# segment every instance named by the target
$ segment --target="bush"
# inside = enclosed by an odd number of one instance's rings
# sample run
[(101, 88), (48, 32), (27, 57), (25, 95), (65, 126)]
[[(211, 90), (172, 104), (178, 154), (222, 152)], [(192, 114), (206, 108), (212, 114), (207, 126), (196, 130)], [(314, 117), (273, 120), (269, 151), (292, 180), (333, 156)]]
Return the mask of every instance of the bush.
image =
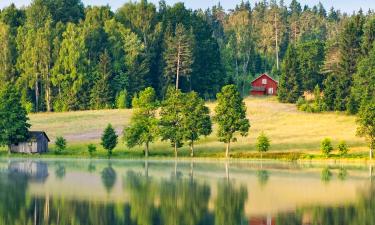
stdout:
[(299, 97), (296, 104), (298, 109), (301, 109), (299, 108), (306, 104), (306, 102), (305, 98), (301, 96), (302, 97)]
[(270, 146), (270, 141), (268, 137), (262, 132), (257, 139), (257, 142), (256, 147), (258, 151), (262, 154), (263, 152), (267, 152), (269, 150)]
[(91, 157), (95, 151), (96, 153), (96, 146), (93, 144), (89, 144), (88, 147), (88, 151), (90, 155)]
[(326, 138), (321, 142), (321, 150), (324, 155), (328, 157), (329, 157), (330, 153), (332, 152), (333, 148), (331, 140), (332, 139)]
[(343, 156), (347, 154), (349, 150), (348, 146), (345, 141), (341, 141), (338, 146), (338, 150), (339, 150), (341, 156)]
[(67, 143), (66, 139), (64, 137), (60, 136), (58, 137), (57, 137), (55, 142), (56, 148), (56, 152), (60, 154), (61, 153), (66, 149)]

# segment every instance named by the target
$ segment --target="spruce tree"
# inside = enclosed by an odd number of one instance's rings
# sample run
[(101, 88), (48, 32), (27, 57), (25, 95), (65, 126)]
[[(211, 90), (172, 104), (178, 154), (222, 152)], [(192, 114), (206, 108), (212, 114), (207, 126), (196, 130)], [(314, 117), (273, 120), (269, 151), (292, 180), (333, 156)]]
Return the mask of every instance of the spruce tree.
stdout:
[(339, 46), (340, 50), (340, 55), (339, 72), (337, 82), (335, 85), (336, 87), (336, 96), (334, 104), (334, 109), (340, 111), (345, 111), (350, 97), (350, 92), (352, 85), (353, 80), (353, 76), (357, 70), (357, 61), (361, 53), (361, 40), (363, 32), (363, 18), (359, 15), (358, 15), (348, 21), (348, 23), (345, 26), (340, 38), (340, 42)]
[(300, 75), (300, 71), (297, 53), (295, 48), (293, 44), (290, 44), (286, 53), (282, 66), (282, 73), (280, 79), (279, 87), (278, 92), (278, 96), (280, 101), (286, 103), (295, 103), (302, 94), (302, 87)]
[(108, 155), (109, 158), (112, 154), (113, 149), (115, 148), (118, 142), (118, 137), (115, 130), (114, 129), (111, 124), (108, 124), (108, 125), (104, 131), (102, 136), (101, 139), (101, 144), (106, 151), (107, 149)]
[(10, 145), (25, 141), (29, 136), (28, 128), (29, 130), (30, 126), (28, 122), (29, 118), (27, 117), (27, 113), (25, 109), (21, 104), (21, 98), (17, 89), (13, 86), (9, 84), (5, 84), (0, 90), (0, 146), (10, 146)]

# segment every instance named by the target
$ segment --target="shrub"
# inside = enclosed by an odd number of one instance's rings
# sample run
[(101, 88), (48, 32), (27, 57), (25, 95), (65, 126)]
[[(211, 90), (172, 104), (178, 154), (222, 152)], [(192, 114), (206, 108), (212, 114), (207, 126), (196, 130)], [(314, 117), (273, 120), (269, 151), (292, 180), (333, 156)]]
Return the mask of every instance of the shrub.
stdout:
[(326, 138), (321, 142), (321, 150), (324, 155), (328, 157), (329, 157), (330, 153), (332, 152), (333, 148), (331, 140), (332, 139)]
[(306, 102), (305, 98), (301, 96), (302, 97), (299, 97), (296, 103), (298, 109), (301, 109), (299, 108), (306, 104)]
[(56, 152), (59, 153), (63, 152), (66, 148), (67, 144), (67, 142), (65, 138), (61, 136), (57, 137), (55, 142), (56, 148)]
[(269, 150), (270, 146), (270, 141), (268, 137), (262, 132), (257, 139), (257, 143), (256, 146), (257, 150), (261, 153), (261, 157), (263, 152), (267, 152)]
[(91, 157), (94, 153), (95, 151), (96, 153), (96, 146), (93, 144), (89, 144), (88, 147), (88, 151)]
[(347, 154), (349, 150), (348, 146), (345, 141), (341, 141), (338, 146), (338, 151), (339, 149), (340, 155), (341, 155), (343, 156)]

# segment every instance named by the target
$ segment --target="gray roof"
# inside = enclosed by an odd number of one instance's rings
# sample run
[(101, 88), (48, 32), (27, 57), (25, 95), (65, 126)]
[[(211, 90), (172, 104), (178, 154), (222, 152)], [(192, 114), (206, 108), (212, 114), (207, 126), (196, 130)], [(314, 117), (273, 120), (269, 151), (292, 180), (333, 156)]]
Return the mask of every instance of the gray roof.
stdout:
[(50, 140), (46, 133), (43, 131), (31, 131), (29, 132), (30, 138), (28, 139), (40, 139), (43, 135), (48, 141), (49, 143), (50, 141)]

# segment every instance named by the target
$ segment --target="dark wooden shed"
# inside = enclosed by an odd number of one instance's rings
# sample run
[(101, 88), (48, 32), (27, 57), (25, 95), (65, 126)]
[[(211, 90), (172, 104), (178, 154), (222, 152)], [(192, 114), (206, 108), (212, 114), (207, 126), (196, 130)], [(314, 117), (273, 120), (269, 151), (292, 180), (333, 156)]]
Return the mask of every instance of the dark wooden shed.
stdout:
[(16, 144), (11, 145), (10, 147), (10, 151), (14, 153), (43, 153), (48, 152), (48, 142), (50, 142), (50, 140), (45, 132), (41, 131), (30, 131), (29, 133), (29, 137), (27, 141)]

